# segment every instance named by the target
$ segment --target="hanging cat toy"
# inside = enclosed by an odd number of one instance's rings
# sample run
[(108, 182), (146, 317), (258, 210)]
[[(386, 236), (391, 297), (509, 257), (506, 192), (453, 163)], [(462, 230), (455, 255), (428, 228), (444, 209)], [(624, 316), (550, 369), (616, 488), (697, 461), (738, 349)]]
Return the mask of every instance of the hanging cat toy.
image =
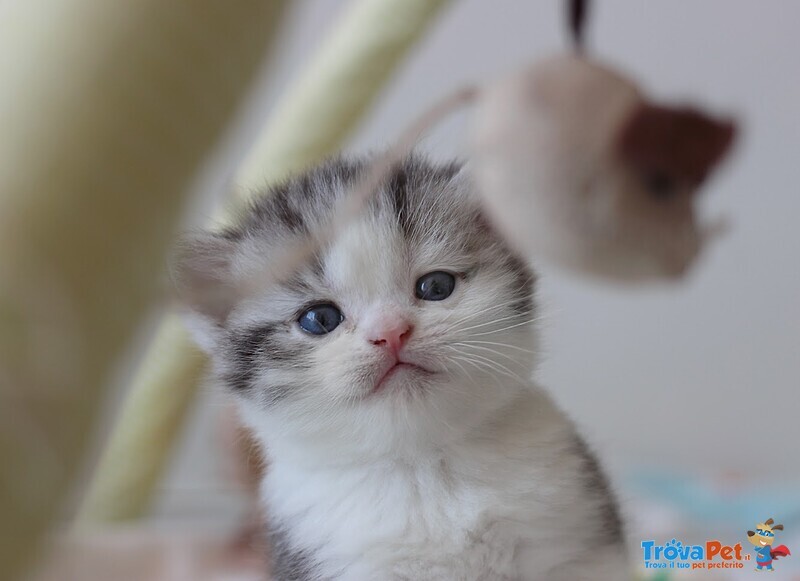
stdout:
[(532, 261), (543, 261), (574, 272), (608, 280), (631, 282), (679, 279), (687, 273), (707, 241), (722, 230), (721, 224), (700, 221), (695, 204), (699, 189), (732, 148), (737, 129), (733, 120), (714, 117), (695, 107), (654, 103), (632, 79), (587, 55), (583, 39), (587, 0), (572, 0), (567, 3), (573, 51), (545, 59), (500, 81), (481, 86), (463, 88), (442, 99), (402, 133), (395, 145), (375, 161), (365, 177), (342, 202), (327, 230), (303, 247), (288, 250), (286, 261), (272, 271), (272, 276), (282, 276), (343, 227), (380, 186), (396, 163), (411, 151), (421, 135), (453, 110), (470, 103), (475, 107), (469, 151), (471, 171), (489, 217), (516, 251)]

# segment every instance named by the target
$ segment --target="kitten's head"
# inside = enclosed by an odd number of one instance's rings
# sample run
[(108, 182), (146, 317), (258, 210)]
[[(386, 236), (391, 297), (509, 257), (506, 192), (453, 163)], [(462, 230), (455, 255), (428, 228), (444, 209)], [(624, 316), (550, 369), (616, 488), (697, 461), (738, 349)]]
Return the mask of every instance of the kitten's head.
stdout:
[(279, 436), (353, 444), (362, 448), (392, 446), (402, 442), (439, 440), (479, 422), (525, 386), (533, 367), (532, 274), (490, 228), (472, 194), (469, 181), (457, 165), (437, 166), (413, 157), (396, 169), (360, 216), (286, 282), (268, 287), (255, 283), (287, 246), (317, 235), (336, 204), (366, 169), (365, 163), (335, 161), (288, 182), (258, 199), (235, 227), (223, 232), (204, 234), (184, 242), (175, 262), (175, 279), (199, 343), (211, 354), (218, 376), (241, 398), (250, 421)]

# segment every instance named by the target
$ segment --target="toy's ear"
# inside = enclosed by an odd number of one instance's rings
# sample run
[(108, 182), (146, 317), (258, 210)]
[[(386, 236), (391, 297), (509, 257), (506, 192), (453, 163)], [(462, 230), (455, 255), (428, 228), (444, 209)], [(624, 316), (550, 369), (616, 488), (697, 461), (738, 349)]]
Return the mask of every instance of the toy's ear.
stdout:
[(199, 345), (207, 350), (213, 346), (215, 338), (236, 302), (236, 287), (234, 281), (233, 264), (237, 247), (236, 242), (222, 235), (207, 233), (181, 237), (170, 258), (170, 272), (179, 301), (184, 308), (184, 314), (189, 327)]
[(618, 135), (618, 149), (623, 158), (640, 169), (656, 169), (698, 186), (728, 152), (735, 138), (736, 128), (732, 121), (714, 119), (694, 109), (665, 107), (643, 103), (633, 110)]
[(773, 530), (784, 530), (784, 526), (781, 524), (777, 524), (772, 527)]
[(770, 518), (766, 520), (764, 524), (768, 525), (772, 525), (774, 521), (773, 518)]

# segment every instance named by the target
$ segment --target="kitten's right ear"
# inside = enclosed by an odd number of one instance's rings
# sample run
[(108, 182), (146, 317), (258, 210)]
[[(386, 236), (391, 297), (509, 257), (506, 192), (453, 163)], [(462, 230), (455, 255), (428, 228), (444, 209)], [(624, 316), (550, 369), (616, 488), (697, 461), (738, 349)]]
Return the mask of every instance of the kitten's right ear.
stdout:
[(233, 265), (237, 243), (223, 236), (210, 233), (203, 233), (180, 238), (170, 258), (169, 268), (178, 299), (186, 310), (188, 321), (197, 341), (205, 348), (212, 345), (217, 331), (221, 329), (236, 301), (236, 289)]

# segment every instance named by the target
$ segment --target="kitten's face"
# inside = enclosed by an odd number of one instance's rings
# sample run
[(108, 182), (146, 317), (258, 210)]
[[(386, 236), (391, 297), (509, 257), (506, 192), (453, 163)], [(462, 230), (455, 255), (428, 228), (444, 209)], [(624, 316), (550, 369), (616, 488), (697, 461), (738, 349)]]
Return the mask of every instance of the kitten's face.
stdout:
[[(267, 415), (272, 426), (286, 433), (372, 441), (411, 438), (438, 438), (457, 426), (467, 427), (498, 407), (526, 383), (532, 370), (534, 339), (530, 323), (533, 318), (531, 274), (487, 227), (463, 179), (453, 167), (438, 168), (414, 159), (398, 172), (366, 211), (291, 280), (281, 285), (240, 292), (268, 266), (271, 255), (316, 229), (360, 170), (355, 166), (331, 165), (262, 199), (240, 227), (223, 238), (209, 238), (189, 247), (176, 278), (196, 287), (189, 296), (214, 296), (204, 316), (203, 299), (189, 300), (200, 314), (201, 341), (211, 353), (221, 378), (246, 401), (245, 407), (260, 416)], [(214, 264), (214, 272), (202, 272), (201, 264)], [(224, 296), (239, 297), (225, 305)]]

